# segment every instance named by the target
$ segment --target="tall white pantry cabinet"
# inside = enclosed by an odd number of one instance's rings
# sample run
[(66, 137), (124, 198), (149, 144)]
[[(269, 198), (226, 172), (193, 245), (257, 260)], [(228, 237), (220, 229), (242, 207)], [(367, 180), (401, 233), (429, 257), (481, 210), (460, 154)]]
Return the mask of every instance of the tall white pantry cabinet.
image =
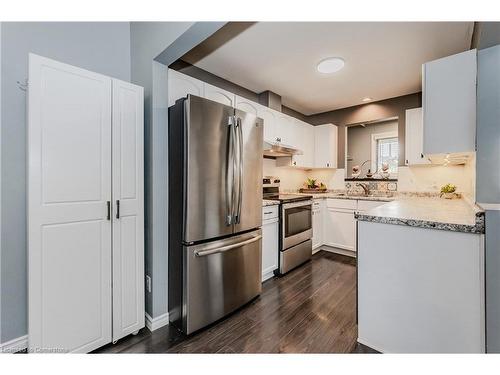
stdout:
[(28, 130), (28, 227), (29, 349), (34, 352), (45, 351), (88, 352), (140, 329), (144, 326), (144, 270), (143, 103), (143, 88), (135, 85), (42, 57), (30, 53), (29, 60)]

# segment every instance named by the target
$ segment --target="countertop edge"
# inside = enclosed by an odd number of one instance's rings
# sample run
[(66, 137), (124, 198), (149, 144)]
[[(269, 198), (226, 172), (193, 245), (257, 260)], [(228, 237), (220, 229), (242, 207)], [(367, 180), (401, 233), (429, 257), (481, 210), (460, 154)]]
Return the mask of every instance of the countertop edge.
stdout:
[(370, 222), (417, 227), (428, 229), (443, 230), (448, 231), (478, 234), (485, 234), (484, 212), (476, 212), (476, 221), (473, 225), (449, 223), (415, 219), (372, 215), (365, 213), (356, 213), (355, 218), (361, 221)]

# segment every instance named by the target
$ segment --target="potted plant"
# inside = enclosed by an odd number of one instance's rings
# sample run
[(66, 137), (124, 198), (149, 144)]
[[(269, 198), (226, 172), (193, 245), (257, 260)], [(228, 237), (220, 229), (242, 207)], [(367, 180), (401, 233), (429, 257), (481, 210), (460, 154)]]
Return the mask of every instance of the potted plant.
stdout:
[(449, 183), (441, 187), (441, 192), (440, 196), (445, 198), (446, 199), (452, 199), (458, 197), (458, 195), (456, 192), (456, 186), (452, 184)]

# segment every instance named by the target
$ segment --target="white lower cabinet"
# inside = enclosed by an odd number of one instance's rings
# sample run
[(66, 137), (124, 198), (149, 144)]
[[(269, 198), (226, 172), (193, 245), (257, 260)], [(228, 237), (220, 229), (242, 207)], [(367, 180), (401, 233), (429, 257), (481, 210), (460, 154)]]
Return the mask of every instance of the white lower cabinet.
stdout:
[(323, 243), (323, 223), (324, 203), (324, 199), (313, 199), (312, 221), (313, 231), (312, 243), (312, 247), (313, 253), (319, 251), (321, 246)]
[(352, 252), (356, 252), (356, 225), (355, 212), (362, 212), (370, 210), (386, 203), (381, 201), (374, 201), (347, 199), (342, 199), (328, 198), (326, 199), (315, 199), (313, 202), (313, 210), (312, 214), (313, 226), (313, 250), (317, 251), (324, 246), (345, 250)]
[(273, 271), (278, 268), (279, 238), (278, 240), (279, 231), (278, 204), (274, 206), (269, 206), (263, 207), (262, 243), (262, 281), (265, 281), (273, 276)]
[(351, 251), (355, 251), (356, 224), (354, 216), (354, 210), (342, 209), (327, 207), (324, 219), (324, 241), (325, 245)]

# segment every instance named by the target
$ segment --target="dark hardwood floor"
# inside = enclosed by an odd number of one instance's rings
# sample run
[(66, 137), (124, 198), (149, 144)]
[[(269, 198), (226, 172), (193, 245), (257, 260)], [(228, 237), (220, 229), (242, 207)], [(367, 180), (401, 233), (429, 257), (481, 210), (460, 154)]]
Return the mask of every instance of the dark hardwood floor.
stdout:
[(245, 306), (228, 317), (199, 332), (187, 337), (173, 327), (166, 326), (152, 333), (145, 328), (136, 336), (128, 336), (114, 345), (108, 345), (96, 351), (96, 353), (352, 353), (369, 353), (374, 351), (356, 343), (357, 332), (356, 319), (356, 272), (355, 259), (340, 255), (321, 251), (313, 256), (312, 260), (283, 277), (270, 279), (264, 283), (261, 295)]

